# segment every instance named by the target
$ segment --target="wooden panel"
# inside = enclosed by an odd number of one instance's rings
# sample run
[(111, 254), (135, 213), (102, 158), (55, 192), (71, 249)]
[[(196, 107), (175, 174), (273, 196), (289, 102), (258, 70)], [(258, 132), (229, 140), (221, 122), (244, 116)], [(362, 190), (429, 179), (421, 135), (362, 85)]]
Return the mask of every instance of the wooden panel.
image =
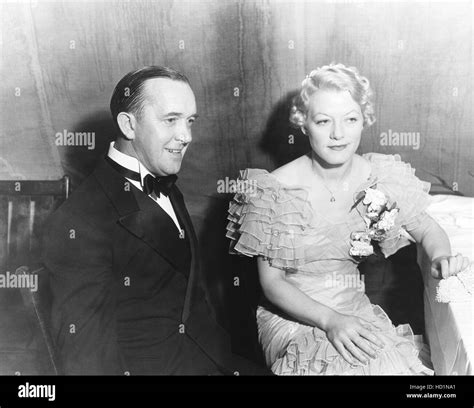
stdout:
[[(57, 178), (64, 172), (58, 165), (58, 157), (76, 185), (89, 171), (115, 135), (108, 111), (109, 98), (116, 82), (125, 72), (145, 64), (171, 65), (187, 73), (194, 86), (202, 119), (196, 129), (195, 142), (190, 150), (182, 176), (187, 191), (198, 200), (203, 193), (214, 195), (216, 180), (226, 175), (235, 176), (238, 169), (248, 166), (272, 167), (285, 161), (285, 157), (276, 157), (271, 144), (287, 143), (288, 131), (284, 109), (287, 98), (311, 69), (334, 60), (357, 66), (371, 80), (377, 95), (377, 124), (366, 133), (360, 150), (399, 154), (418, 168), (421, 175), (430, 180), (430, 172), (451, 184), (457, 181), (459, 189), (469, 195), (473, 194), (471, 158), (473, 152), (471, 108), (472, 100), (472, 35), (470, 2), (442, 3), (376, 3), (248, 1), (231, 0), (226, 2), (210, 1), (35, 2), (3, 5), (2, 90), (2, 120), (0, 156), (23, 178)], [(65, 132), (95, 132), (95, 146), (55, 146), (55, 134)], [(385, 132), (410, 132), (420, 134), (420, 146), (383, 146), (379, 137)], [(287, 161), (300, 151), (289, 145)], [(196, 184), (195, 176), (198, 170), (202, 175)], [(21, 95), (15, 96), (15, 89), (20, 87)]]

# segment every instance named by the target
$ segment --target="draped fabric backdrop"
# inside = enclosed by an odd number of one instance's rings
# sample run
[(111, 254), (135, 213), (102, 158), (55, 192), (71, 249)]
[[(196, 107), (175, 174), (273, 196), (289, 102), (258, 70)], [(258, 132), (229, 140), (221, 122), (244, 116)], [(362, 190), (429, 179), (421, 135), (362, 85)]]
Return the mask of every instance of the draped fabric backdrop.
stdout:
[[(194, 138), (179, 176), (179, 184), (184, 194), (201, 243), (205, 271), (214, 304), (232, 300), (226, 294), (226, 286), (240, 284), (232, 280), (238, 259), (226, 255), (228, 243), (224, 237), (226, 210), (232, 193), (218, 191), (218, 181), (236, 179), (241, 168), (256, 167), (271, 170), (310, 149), (305, 136), (287, 125), (288, 102), (309, 70), (334, 61), (355, 66), (370, 80), (375, 92), (377, 122), (364, 132), (360, 152), (398, 153), (415, 167), (420, 178), (470, 196), (474, 194), (472, 114), (472, 2), (397, 2), (237, 0), (159, 1), (41, 1), (1, 3), (1, 91), (0, 178), (56, 179), (67, 173), (71, 176), (73, 189), (93, 168), (99, 156), (104, 154), (115, 133), (108, 109), (110, 96), (117, 81), (128, 71), (150, 64), (168, 65), (182, 71), (189, 77), (197, 98), (199, 118), (194, 128)], [(93, 132), (95, 146), (64, 146), (57, 134)], [(217, 308), (218, 317), (226, 324), (225, 308)]]

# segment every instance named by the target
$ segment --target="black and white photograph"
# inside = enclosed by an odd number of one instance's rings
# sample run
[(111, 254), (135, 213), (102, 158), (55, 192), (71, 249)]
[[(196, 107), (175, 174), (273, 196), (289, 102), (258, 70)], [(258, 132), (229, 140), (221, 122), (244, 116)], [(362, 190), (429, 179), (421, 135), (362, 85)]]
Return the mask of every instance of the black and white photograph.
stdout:
[(403, 402), (474, 404), (470, 375), (474, 375), (474, 212), (473, 35), (474, 7), (473, 1), (343, 0), (1, 0), (0, 5), (0, 131), (0, 407), (26, 403), (65, 406), (74, 398), (72, 380), (84, 393), (105, 381), (138, 398), (141, 385), (177, 391), (190, 385), (198, 390), (212, 387), (278, 388), (305, 384), (316, 391), (353, 394), (358, 383), (360, 392), (387, 391)]

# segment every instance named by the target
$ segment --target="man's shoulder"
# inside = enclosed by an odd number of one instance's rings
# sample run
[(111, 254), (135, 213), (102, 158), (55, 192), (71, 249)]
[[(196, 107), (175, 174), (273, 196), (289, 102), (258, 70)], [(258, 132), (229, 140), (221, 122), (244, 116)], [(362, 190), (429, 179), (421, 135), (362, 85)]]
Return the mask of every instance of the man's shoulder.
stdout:
[(99, 164), (97, 168), (78, 185), (68, 199), (54, 212), (49, 217), (42, 228), (42, 255), (43, 261), (51, 271), (61, 263), (62, 267), (66, 265), (81, 264), (86, 261), (103, 262), (103, 256), (110, 254), (110, 248), (116, 237), (116, 227), (119, 214), (107, 188), (112, 187), (119, 191), (122, 182), (119, 176), (114, 179), (114, 174)]
[(96, 174), (97, 168), (92, 173), (85, 178), (74, 190), (69, 197), (49, 218), (48, 223), (53, 226), (56, 224), (62, 224), (65, 220), (77, 222), (86, 222), (90, 224), (102, 224), (114, 215), (114, 208), (97, 179)]

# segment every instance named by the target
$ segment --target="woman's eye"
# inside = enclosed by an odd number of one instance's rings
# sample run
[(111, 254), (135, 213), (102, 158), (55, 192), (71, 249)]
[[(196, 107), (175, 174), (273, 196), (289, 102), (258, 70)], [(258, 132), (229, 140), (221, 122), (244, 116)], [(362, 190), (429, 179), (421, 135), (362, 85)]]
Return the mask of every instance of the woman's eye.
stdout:
[(350, 121), (348, 122), (354, 123), (358, 121), (358, 118), (354, 117), (347, 119)]
[(316, 123), (318, 125), (323, 125), (328, 123), (330, 121), (326, 119), (323, 120), (317, 120)]

